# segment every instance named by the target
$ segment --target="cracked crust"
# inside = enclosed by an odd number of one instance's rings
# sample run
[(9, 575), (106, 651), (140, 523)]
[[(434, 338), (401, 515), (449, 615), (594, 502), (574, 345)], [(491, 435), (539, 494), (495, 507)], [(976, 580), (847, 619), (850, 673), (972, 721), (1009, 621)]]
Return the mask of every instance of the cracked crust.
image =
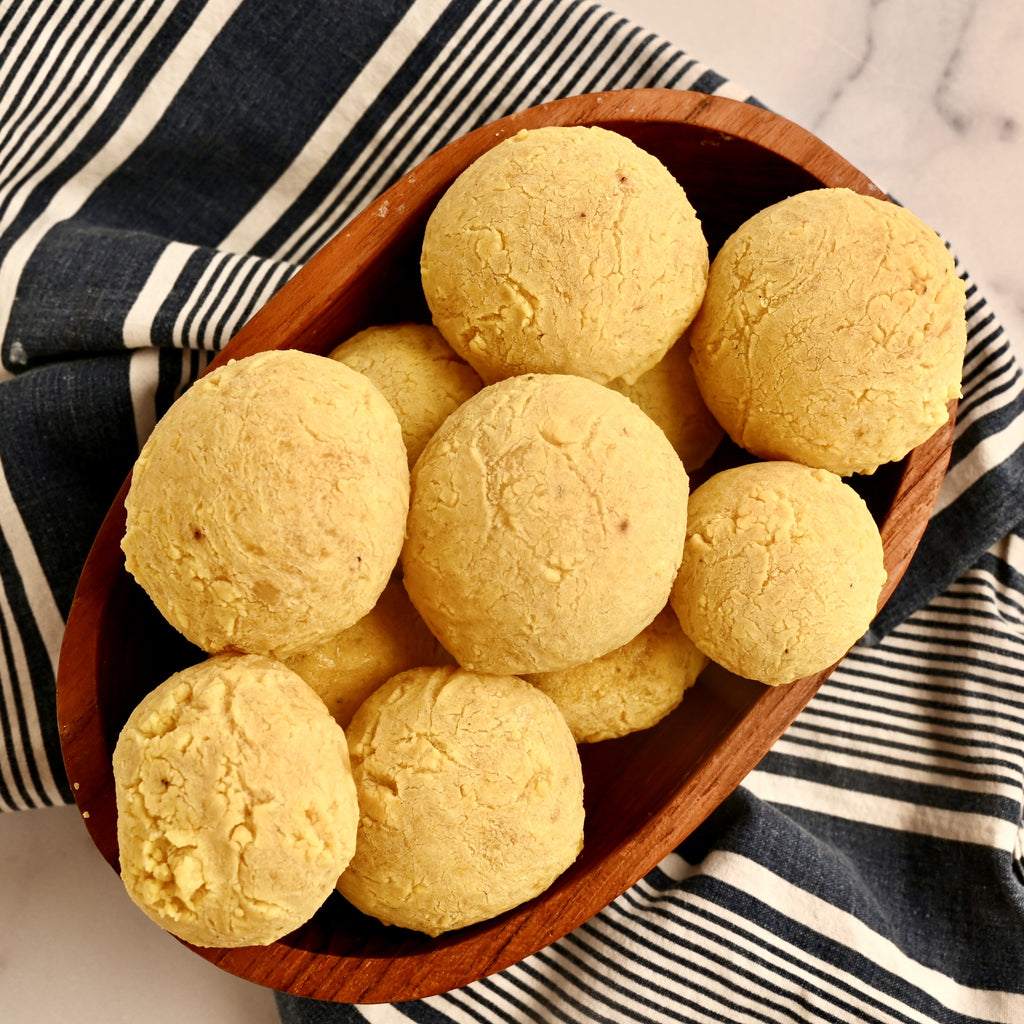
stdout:
[(435, 935), (493, 917), (543, 892), (577, 858), (583, 843), (583, 779), (579, 756), (570, 731), (554, 702), (522, 679), (511, 676), (481, 676), (453, 667), (415, 669), (399, 674), (374, 693), (356, 713), (348, 733), (361, 814), (355, 855), (338, 882), (338, 890), (359, 909), (384, 922)]
[(965, 291), (952, 257), (936, 234), (904, 207), (843, 189), (818, 189), (796, 195), (754, 215), (727, 240), (712, 264), (706, 298), (688, 333), (696, 378), (710, 410), (736, 443), (761, 458), (794, 460), (844, 475), (873, 472), (879, 465), (902, 458), (948, 420), (947, 402), (958, 397), (966, 342)]
[(327, 899), (354, 852), (358, 813), (345, 736), (319, 698), (297, 675), (271, 659), (250, 655), (218, 655), (172, 676), (140, 702), (121, 731), (113, 755), (121, 877), (132, 900), (157, 924), (185, 941), (201, 946), (226, 947), (269, 944), (307, 921)]
[(421, 279), (433, 321), (452, 347), (476, 369), (485, 383), (528, 372), (577, 374), (604, 383), (619, 377), (631, 382), (656, 363), (690, 323), (701, 302), (707, 284), (708, 250), (701, 226), (684, 191), (663, 164), (622, 135), (597, 127), (548, 127), (521, 132), (484, 154), (460, 175), (438, 203), (427, 224), (421, 256)]
[(772, 685), (784, 684), (834, 665), (864, 633), (875, 613), (886, 575), (881, 537), (865, 503), (853, 489), (832, 472), (783, 461), (749, 464), (717, 473), (694, 491), (689, 500), (687, 535), (683, 561), (669, 600), (685, 633), (712, 660), (736, 674)]
[(371, 610), (387, 582), (400, 554), (408, 505), (409, 472), (399, 421), (385, 398), (363, 375), (327, 357), (291, 350), (266, 352), (228, 363), (195, 382), (160, 419), (136, 462), (126, 502), (127, 524), (122, 544), (128, 569), (171, 624), (206, 652), (237, 651), (283, 656), (344, 629)]
[(589, 661), (631, 640), (664, 606), (682, 556), (689, 479), (677, 454), (656, 424), (625, 396), (594, 382), (568, 375), (524, 375), (488, 386), (453, 413), (427, 446), (415, 468), (406, 542), (402, 557), (405, 586), (417, 610), (460, 666), (483, 672), (515, 673), (550, 671)]

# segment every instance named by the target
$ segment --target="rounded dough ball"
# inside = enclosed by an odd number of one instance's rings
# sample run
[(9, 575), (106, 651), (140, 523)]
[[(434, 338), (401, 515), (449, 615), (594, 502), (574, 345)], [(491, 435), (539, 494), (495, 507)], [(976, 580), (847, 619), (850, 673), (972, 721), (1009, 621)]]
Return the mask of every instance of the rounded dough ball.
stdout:
[(700, 224), (683, 188), (657, 159), (620, 134), (599, 127), (548, 127), (518, 132), (478, 158), (456, 180), (440, 200), (427, 222), (421, 257), (421, 281), (434, 323), (452, 346), (488, 383), (523, 372), (574, 373), (604, 383), (619, 377), (632, 381), (657, 361), (693, 319), (707, 286), (708, 249)]
[(687, 536), (683, 560), (670, 600), (684, 631), (710, 659), (736, 674), (772, 685), (788, 683), (834, 665), (864, 633), (874, 616), (886, 577), (882, 544), (876, 524), (862, 498), (835, 474), (788, 461), (748, 464), (717, 473), (695, 489), (689, 500)]
[(483, 383), (477, 373), (457, 355), (434, 326), (423, 324), (403, 322), (369, 327), (343, 342), (330, 353), (331, 357), (362, 373), (381, 390), (395, 411), (401, 426), (410, 469), (426, 443), (450, 412), (480, 389)]
[(269, 944), (308, 921), (330, 895), (355, 850), (358, 809), (345, 736), (316, 694), (296, 675), (272, 659), (251, 655), (218, 655), (169, 677), (139, 703), (120, 732), (113, 756), (121, 876), (130, 898), (156, 923), (179, 938), (199, 946), (230, 947)]
[(415, 667), (450, 664), (452, 659), (429, 630), (411, 603), (400, 580), (396, 578), (389, 582), (374, 608), (353, 626), (285, 659), (285, 664), (301, 676), (321, 698), (337, 722), (345, 728), (362, 702), (383, 683), (401, 671)]
[(374, 693), (358, 711), (348, 732), (361, 815), (355, 853), (337, 888), (356, 908), (384, 922), (435, 935), (491, 918), (540, 894), (575, 860), (583, 846), (583, 779), (578, 752), (568, 727), (552, 700), (517, 676), (479, 676), (453, 667), (415, 669), (399, 674)]
[(554, 672), (529, 675), (525, 678), (553, 699), (563, 714), (577, 743), (596, 742), (652, 727), (677, 707), (709, 660), (685, 635), (673, 610), (667, 605), (653, 622), (628, 643), (587, 664)]
[(582, 378), (565, 375), (523, 375), (488, 386), (452, 414), (427, 446), (413, 470), (413, 489), (403, 563), (406, 591), (430, 628), (461, 666), (482, 672), (519, 674), (554, 670), (589, 661), (632, 639), (665, 605), (682, 556), (689, 477), (663, 431), (631, 401), (615, 391)]
[(230, 362), (197, 380), (160, 419), (137, 460), (126, 500), (127, 524), (122, 544), (128, 568), (168, 621), (196, 645), (211, 653), (230, 650), (283, 656), (352, 625), (373, 607), (397, 563), (403, 541), (409, 494), (409, 472), (398, 419), (386, 400), (364, 376), (332, 359), (292, 350), (266, 352)]
[(843, 475), (873, 472), (879, 465), (902, 458), (948, 420), (947, 402), (958, 397), (966, 342), (965, 291), (952, 258), (937, 235), (909, 211), (895, 204), (842, 189), (818, 189), (792, 196), (754, 215), (727, 240), (713, 262), (704, 303), (689, 332), (695, 374), (709, 408), (735, 442), (759, 457), (798, 461)]
[(612, 381), (609, 386), (630, 398), (661, 427), (677, 452), (689, 475), (701, 468), (722, 441), (725, 431), (711, 414), (697, 385), (690, 359), (690, 346), (685, 337), (674, 344), (660, 361), (631, 385), (619, 380)]

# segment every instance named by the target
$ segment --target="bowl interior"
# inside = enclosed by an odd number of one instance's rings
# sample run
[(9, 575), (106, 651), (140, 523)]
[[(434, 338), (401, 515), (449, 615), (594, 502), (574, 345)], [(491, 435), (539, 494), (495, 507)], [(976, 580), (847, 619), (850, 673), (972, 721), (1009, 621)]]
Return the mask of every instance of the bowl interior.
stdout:
[[(491, 921), (434, 939), (383, 925), (360, 914), (335, 893), (308, 924), (270, 947), (195, 951), (227, 970), (266, 986), (310, 997), (350, 1002), (403, 1001), (445, 991), (499, 970), (542, 948), (593, 915), (642, 876), (699, 824), (759, 760), (828, 676), (827, 672), (775, 689), (735, 677), (712, 665), (674, 713), (650, 730), (582, 748), (586, 809), (585, 848), (576, 863), (541, 897)], [(712, 252), (750, 214), (790, 194), (828, 184), (882, 196), (868, 179), (809, 133), (761, 108), (699, 94), (660, 89), (572, 97), (513, 115), (455, 141), (398, 182), (317, 254), (238, 334), (212, 364), (268, 348), (293, 347), (325, 353), (353, 332), (372, 323), (428, 319), (417, 276), (419, 247), (426, 218), (448, 183), (481, 152), (521, 128), (552, 124), (599, 124), (627, 135), (662, 160), (683, 184), (704, 226)], [(142, 695), (174, 671), (204, 657), (164, 622), (147, 597), (125, 571), (120, 552), (125, 484), (101, 529), (82, 576), (67, 627), (58, 678), (58, 714), (66, 766), (93, 841), (114, 869), (118, 866), (111, 755), (120, 727)], [(937, 494), (949, 453), (951, 423), (900, 463), (854, 481), (881, 525), (889, 575), (884, 601), (907, 566)], [(725, 442), (704, 473), (748, 458)]]

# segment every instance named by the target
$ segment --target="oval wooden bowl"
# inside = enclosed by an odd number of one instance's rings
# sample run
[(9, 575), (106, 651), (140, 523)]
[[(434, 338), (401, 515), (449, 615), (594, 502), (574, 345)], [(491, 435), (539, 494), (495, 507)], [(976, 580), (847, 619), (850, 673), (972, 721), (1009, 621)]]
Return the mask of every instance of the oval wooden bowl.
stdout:
[[(389, 1002), (415, 999), (465, 985), (538, 951), (600, 911), (669, 853), (743, 780), (826, 679), (828, 671), (773, 690), (711, 667), (674, 713), (651, 730), (583, 748), (586, 806), (585, 848), (576, 863), (541, 897), (486, 923), (433, 939), (364, 918), (335, 893), (309, 924), (268, 947), (195, 950), (210, 962), (258, 984), (308, 997), (346, 1002)], [(395, 184), (318, 253), (234, 338), (213, 363), (285, 346), (324, 353), (363, 326), (406, 318), (428, 320), (418, 283), (418, 253), (425, 219), (454, 176), (485, 150), (519, 130), (547, 125), (601, 125), (626, 135), (660, 158), (681, 180), (703, 223), (712, 252), (750, 214), (790, 194), (822, 186), (842, 186), (883, 198), (872, 182), (814, 136), (778, 115), (744, 103), (684, 91), (642, 90), (585, 95), (552, 102), (499, 120), (449, 144)], [(173, 671), (202, 657), (166, 625), (124, 569), (119, 543), (123, 531), (126, 484), (101, 528), (85, 567), (69, 618), (58, 672), (58, 715), (66, 766), (81, 812), (97, 847), (113, 868), (118, 867), (111, 755), (120, 727), (141, 696)], [(881, 601), (885, 602), (910, 561), (938, 492), (951, 449), (953, 408), (949, 424), (903, 461), (856, 482), (880, 523), (889, 578)], [(725, 461), (736, 457), (723, 445)]]

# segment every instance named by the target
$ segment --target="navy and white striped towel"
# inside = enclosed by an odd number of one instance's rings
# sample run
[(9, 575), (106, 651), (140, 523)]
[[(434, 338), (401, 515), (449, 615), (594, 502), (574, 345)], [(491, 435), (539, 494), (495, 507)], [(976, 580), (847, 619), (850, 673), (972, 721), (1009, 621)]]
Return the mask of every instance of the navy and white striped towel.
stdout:
[[(54, 704), (55, 662), (75, 583), (98, 525), (155, 420), (242, 323), (339, 227), (423, 156), (481, 123), (541, 101), (601, 89), (651, 86), (694, 89), (754, 101), (715, 71), (604, 7), (578, 0), (381, 0), (356, 6), (327, 0), (13, 0), (0, 7), (0, 804), (7, 811), (72, 802), (57, 741)], [(1021, 824), (1024, 795), (1024, 405), (1019, 368), (999, 323), (964, 271), (969, 291), (969, 347), (952, 464), (936, 512), (910, 571), (880, 619), (744, 784), (675, 853), (588, 924), (517, 966), (458, 991), (409, 1004), (349, 1007), (279, 996), (284, 1024), (348, 1021), (496, 1022), (500, 1021), (887, 1022), (1024, 1022), (1024, 901)]]

